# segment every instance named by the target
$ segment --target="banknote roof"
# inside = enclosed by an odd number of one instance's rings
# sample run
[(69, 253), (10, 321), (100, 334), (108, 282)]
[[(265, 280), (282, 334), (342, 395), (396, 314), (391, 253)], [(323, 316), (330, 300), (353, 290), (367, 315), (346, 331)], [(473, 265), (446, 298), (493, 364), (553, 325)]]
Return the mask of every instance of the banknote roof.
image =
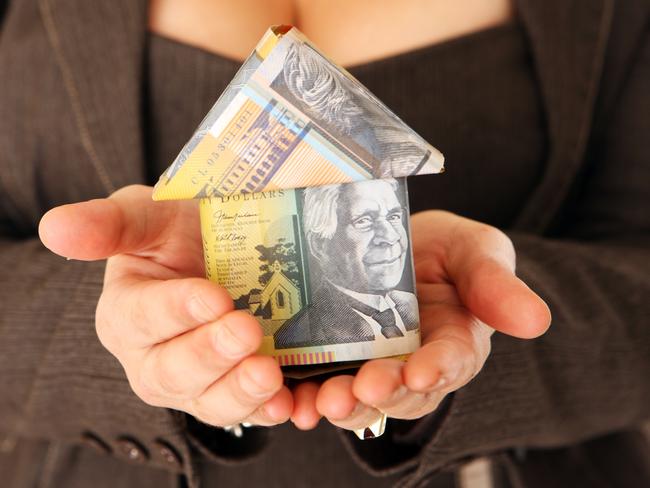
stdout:
[(236, 194), (343, 183), (380, 178), (392, 178), (442, 172), (444, 156), (412, 130), (346, 70), (332, 62), (308, 41), (305, 36), (292, 26), (274, 26), (268, 30), (168, 169), (161, 176), (154, 189), (154, 200), (188, 199), (230, 196)]

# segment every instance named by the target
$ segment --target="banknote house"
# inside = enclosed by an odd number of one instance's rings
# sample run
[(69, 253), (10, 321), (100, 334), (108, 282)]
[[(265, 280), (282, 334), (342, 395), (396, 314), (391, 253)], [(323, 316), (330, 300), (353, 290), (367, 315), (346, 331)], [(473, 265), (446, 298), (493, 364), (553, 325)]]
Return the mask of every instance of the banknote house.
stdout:
[(419, 346), (419, 324), (410, 246), (408, 199), (406, 177), (443, 172), (443, 154), (414, 132), (350, 74), (327, 58), (293, 26), (276, 26), (269, 29), (215, 103), (188, 142), (155, 185), (153, 200), (198, 199), (206, 277), (229, 290), (236, 308), (251, 311), (265, 331), (261, 352), (275, 357), (282, 366), (298, 366), (358, 360), (410, 353)]

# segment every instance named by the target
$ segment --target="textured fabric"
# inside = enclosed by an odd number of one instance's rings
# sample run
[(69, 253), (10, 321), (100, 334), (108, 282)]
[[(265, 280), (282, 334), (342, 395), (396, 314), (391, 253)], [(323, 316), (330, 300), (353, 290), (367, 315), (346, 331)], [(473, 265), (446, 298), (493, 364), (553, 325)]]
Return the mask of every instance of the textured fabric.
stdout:
[[(510, 458), (513, 447), (537, 448), (531, 469), (553, 469), (577, 443), (615, 431), (633, 429), (650, 415), (650, 341), (648, 328), (650, 281), (650, 166), (647, 162), (649, 125), (650, 48), (647, 0), (614, 1), (517, 1), (519, 17), (529, 43), (535, 83), (530, 83), (530, 69), (520, 70), (521, 83), (512, 85), (514, 112), (502, 107), (511, 87), (496, 86), (501, 74), (478, 68), (449, 51), (433, 49), (439, 64), (412, 71), (406, 86), (400, 64), (432, 53), (426, 50), (355, 68), (354, 75), (448, 156), (449, 170), (444, 176), (412, 180), (412, 209), (445, 208), (504, 228), (513, 239), (518, 256), (518, 274), (551, 305), (555, 323), (547, 335), (532, 342), (497, 335), (486, 367), (471, 383), (451, 396), (442, 410), (417, 422), (392, 422), (386, 436), (365, 444), (324, 424), (317, 432), (302, 434), (287, 426), (266, 431), (255, 445), (240, 446), (215, 429), (194, 429), (184, 414), (143, 404), (132, 392), (118, 362), (100, 346), (94, 331), (94, 311), (103, 279), (104, 263), (67, 262), (41, 247), (36, 234), (41, 215), (52, 206), (103, 196), (130, 183), (152, 183), (160, 168), (150, 168), (150, 142), (146, 104), (146, 2), (142, 0), (15, 0), (10, 3), (0, 34), (0, 261), (3, 271), (0, 288), (0, 468), (11, 467), (13, 486), (101, 486), (101, 480), (119, 480), (119, 486), (182, 485), (181, 472), (192, 488), (214, 476), (221, 484), (240, 485), (246, 478), (286, 481), (289, 444), (299, 452), (295, 465), (314, 484), (423, 486), (445, 469), (479, 455), (496, 453)], [(407, 92), (430, 83), (427, 76), (449, 81), (449, 91), (474, 79), (496, 84), (493, 107), (466, 88), (444, 98), (424, 97), (413, 105)], [(133, 465), (120, 453), (118, 439), (126, 435), (138, 441), (148, 453), (143, 464)], [(152, 158), (169, 159), (193, 130), (189, 115), (176, 136)], [(104, 455), (92, 453), (80, 443), (84, 431), (92, 431), (110, 447)], [(175, 448), (182, 465), (169, 462), (155, 446), (160, 439)], [(323, 442), (331, 456), (325, 474), (317, 479), (308, 476), (323, 469), (316, 450)], [(639, 454), (647, 447), (638, 442), (619, 442), (618, 449)], [(520, 147), (522, 166), (512, 167), (511, 148)], [(195, 101), (193, 116), (197, 124), (207, 108)], [(619, 462), (623, 456), (600, 456), (598, 463)], [(412, 441), (398, 444), (398, 430), (402, 427)], [(534, 487), (536, 476), (512, 476)], [(521, 43), (511, 54), (527, 57)], [(505, 35), (501, 42), (506, 50), (512, 39)], [(540, 94), (541, 106), (529, 105)], [(526, 471), (526, 462), (511, 469)]]
[(605, 488), (638, 487), (647, 486), (647, 480), (650, 480), (650, 459), (648, 455), (648, 439), (639, 432), (624, 431), (609, 434), (576, 446), (571, 446), (553, 450), (530, 450), (518, 459), (514, 456), (506, 459), (504, 465), (512, 480), (513, 488), (525, 488), (531, 486), (544, 486), (556, 488), (569, 488), (580, 487)]

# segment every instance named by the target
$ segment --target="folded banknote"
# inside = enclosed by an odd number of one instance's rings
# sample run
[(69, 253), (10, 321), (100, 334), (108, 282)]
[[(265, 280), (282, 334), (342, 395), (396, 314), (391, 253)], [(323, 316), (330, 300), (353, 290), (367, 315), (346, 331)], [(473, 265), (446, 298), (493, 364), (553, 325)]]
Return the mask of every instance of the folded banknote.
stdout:
[(443, 171), (443, 155), (414, 132), (353, 77), (322, 54), (296, 29), (289, 26), (271, 27), (155, 187), (153, 199), (200, 199), (202, 237), (207, 278), (227, 288), (238, 309), (249, 310), (265, 329), (262, 352), (276, 357), (282, 366), (313, 365), (399, 355), (414, 351), (419, 345), (419, 324), (409, 234), (409, 217), (406, 177)]

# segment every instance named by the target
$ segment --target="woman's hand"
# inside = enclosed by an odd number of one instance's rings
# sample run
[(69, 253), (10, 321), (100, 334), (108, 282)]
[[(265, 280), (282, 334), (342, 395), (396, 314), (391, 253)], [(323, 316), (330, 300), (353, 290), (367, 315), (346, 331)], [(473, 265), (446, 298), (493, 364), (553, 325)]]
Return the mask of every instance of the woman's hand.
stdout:
[(316, 425), (321, 415), (337, 426), (348, 429), (358, 429), (369, 425), (384, 412), (391, 418), (412, 419), (422, 417), (435, 409), (446, 394), (465, 385), (480, 371), (489, 354), (491, 336), (495, 330), (520, 338), (534, 338), (544, 333), (550, 325), (550, 312), (546, 304), (515, 275), (515, 251), (509, 238), (496, 228), (443, 211), (427, 211), (412, 216), (411, 230), (421, 322), (422, 347), (405, 362), (392, 359), (379, 359), (366, 362), (355, 376), (339, 376), (329, 379), (320, 386), (310, 382), (299, 385), (294, 392), (295, 409), (291, 419), (299, 428), (308, 429)]
[(103, 291), (96, 311), (96, 328), (100, 341), (122, 364), (134, 392), (147, 404), (185, 411), (207, 424), (222, 426), (244, 421), (260, 425), (271, 425), (287, 421), (293, 408), (292, 395), (284, 385), (281, 370), (274, 359), (254, 354), (261, 342), (262, 332), (256, 320), (246, 313), (233, 310), (233, 302), (224, 289), (205, 279), (197, 201), (152, 202), (152, 187), (133, 185), (121, 189), (107, 198), (58, 207), (49, 211), (41, 220), (39, 234), (44, 244), (58, 255), (81, 260), (107, 260)]

